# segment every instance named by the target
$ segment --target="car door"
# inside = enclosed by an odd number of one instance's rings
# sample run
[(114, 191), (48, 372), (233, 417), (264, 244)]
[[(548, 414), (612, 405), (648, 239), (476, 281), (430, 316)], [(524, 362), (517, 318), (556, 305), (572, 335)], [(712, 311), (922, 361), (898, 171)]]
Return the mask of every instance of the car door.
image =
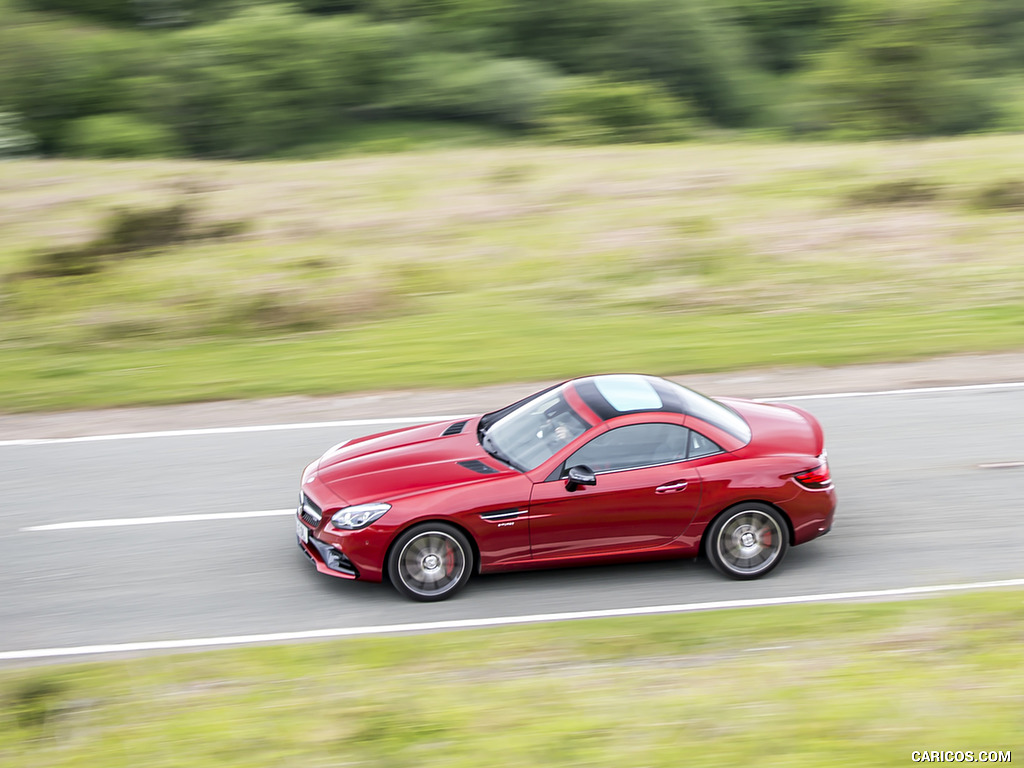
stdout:
[[(701, 494), (701, 478), (696, 468), (687, 462), (691, 442), (690, 431), (681, 425), (664, 422), (645, 422), (616, 427), (598, 435), (573, 453), (550, 478), (533, 486), (530, 507), (531, 556), (535, 559), (558, 558), (632, 552), (666, 546), (682, 535), (697, 512)], [(596, 475), (596, 485), (568, 488), (563, 475), (569, 468), (581, 465), (589, 466)]]

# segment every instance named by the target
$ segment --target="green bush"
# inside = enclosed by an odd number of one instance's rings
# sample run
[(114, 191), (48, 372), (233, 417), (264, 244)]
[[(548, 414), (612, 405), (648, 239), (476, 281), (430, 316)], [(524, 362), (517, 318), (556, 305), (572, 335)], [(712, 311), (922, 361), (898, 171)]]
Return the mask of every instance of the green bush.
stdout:
[(112, 212), (103, 223), (101, 234), (91, 241), (76, 248), (40, 252), (35, 255), (32, 267), (25, 276), (43, 278), (89, 275), (101, 271), (114, 260), (150, 255), (177, 244), (192, 240), (229, 238), (244, 233), (248, 223), (241, 221), (228, 221), (202, 227), (196, 223), (197, 205), (191, 200), (184, 200), (162, 207), (147, 209), (119, 209)]
[(59, 712), (66, 693), (67, 683), (55, 675), (51, 677), (36, 677), (28, 679), (16, 689), (10, 703), (17, 723), (22, 728), (36, 728), (44, 726)]
[(201, 155), (246, 156), (263, 155), (332, 135), (355, 119), (354, 113), (377, 104), (406, 57), (416, 54), (422, 44), (416, 29), (404, 25), (376, 24), (345, 16), (322, 18), (304, 16), (281, 6), (258, 7), (220, 23), (175, 32), (164, 42), (162, 68), (153, 76), (129, 84), (136, 108), (157, 121), (171, 126), (193, 153)]
[(969, 25), (963, 32), (965, 37), (969, 36), (978, 60), (986, 72), (993, 74), (1007, 74), (1009, 70), (1018, 73), (1024, 65), (1024, 4), (1017, 0), (973, 0), (967, 5), (970, 10)]
[(179, 201), (167, 207), (141, 210), (120, 209), (114, 212), (106, 223), (104, 236), (95, 244), (98, 248), (109, 254), (120, 254), (137, 253), (163, 247), (186, 239), (192, 227), (194, 212), (192, 205)]
[(865, 0), (846, 15), (841, 25), (846, 38), (837, 46), (818, 57), (815, 66), (796, 83), (801, 124), (790, 126), (797, 130), (824, 130), (852, 137), (901, 136), (949, 134), (978, 130), (992, 124), (997, 116), (993, 93), (987, 85), (969, 77), (970, 52), (961, 44), (964, 19), (957, 8), (950, 12), (941, 4), (920, 0), (892, 4), (884, 0)]
[(1024, 181), (1017, 179), (994, 182), (982, 188), (972, 197), (973, 206), (982, 210), (1024, 210)]
[(27, 276), (45, 278), (89, 275), (102, 271), (112, 259), (147, 253), (189, 238), (193, 209), (187, 203), (175, 203), (168, 207), (144, 210), (118, 210), (113, 212), (104, 224), (102, 234), (92, 241), (76, 248), (38, 252)]
[[(0, 0), (0, 106), (21, 117), (39, 152), (123, 156), (184, 152), (196, 156), (244, 157), (280, 155), (296, 147), (329, 143), (356, 125), (397, 120), (458, 122), (520, 132), (531, 129), (560, 140), (657, 141), (685, 137), (689, 110), (716, 125), (862, 137), (934, 135), (1021, 127), (1020, 83), (1024, 60), (1024, 8), (1019, 0), (691, 0), (299, 0), (288, 4), (250, 0)], [(634, 88), (646, 89), (652, 105), (637, 107)], [(617, 115), (642, 115), (642, 120), (622, 123)]]
[(304, 11), (311, 13), (322, 14), (332, 14), (353, 12), (364, 10), (365, 1), (361, 0), (297, 0), (296, 4)]
[(654, 84), (641, 82), (626, 83), (609, 81), (597, 78), (578, 77), (552, 92), (539, 121), (539, 129), (547, 138), (572, 143), (643, 142), (675, 141), (690, 138), (693, 132), (693, 122), (685, 105)]
[(23, 129), (19, 116), (11, 113), (0, 111), (0, 158), (27, 154), (35, 148), (37, 141), (30, 133)]
[(67, 277), (90, 275), (101, 271), (104, 266), (104, 254), (91, 245), (62, 250), (40, 252), (33, 257), (31, 268), (21, 277), (44, 278)]
[(468, 53), (425, 53), (404, 59), (389, 88), (391, 94), (382, 105), (399, 114), (436, 119), (474, 119), (501, 125), (524, 126), (534, 122), (549, 92), (556, 87), (557, 73), (550, 67), (538, 62), (521, 59), (491, 59)]
[(0, 104), (23, 116), (25, 129), (38, 138), (39, 150), (46, 154), (60, 152), (71, 121), (92, 115), (130, 111), (124, 100), (125, 91), (119, 87), (120, 79), (146, 71), (159, 63), (142, 34), (134, 31), (116, 31), (77, 27), (69, 23), (44, 23), (13, 16), (8, 23), (0, 23)]
[(760, 94), (763, 82), (754, 70), (742, 33), (728, 18), (726, 9), (705, 0), (557, 0), (456, 0), (408, 2), (401, 0), (367, 0), (366, 7), (406, 6), (406, 12), (429, 16), (431, 24), (460, 33), (469, 45), (502, 55), (545, 61), (568, 73), (604, 77), (616, 80), (650, 80), (698, 107), (702, 113), (726, 125), (741, 125), (752, 120), (761, 107)]
[(123, 113), (94, 115), (72, 121), (62, 145), (67, 153), (78, 156), (111, 158), (116, 157), (138, 157), (175, 155), (181, 153), (181, 148), (171, 130), (161, 125), (147, 122), (133, 115)]
[(21, 0), (21, 4), (26, 8), (37, 11), (45, 11), (75, 14), (106, 22), (119, 23), (135, 22), (136, 18), (136, 7), (137, 3), (132, 0)]
[(802, 67), (809, 56), (830, 46), (836, 18), (848, 0), (725, 0), (724, 5), (729, 8), (736, 22), (750, 40), (754, 58), (759, 67), (775, 72), (788, 72)]
[(57, 12), (77, 15), (105, 23), (153, 27), (185, 24), (216, 11), (224, 12), (221, 7), (231, 8), (235, 0), (21, 0), (23, 6), (31, 10)]
[(858, 188), (847, 195), (846, 199), (849, 204), (860, 206), (878, 206), (902, 204), (911, 204), (932, 202), (938, 198), (941, 190), (939, 186), (933, 183), (916, 179), (898, 179), (884, 181)]

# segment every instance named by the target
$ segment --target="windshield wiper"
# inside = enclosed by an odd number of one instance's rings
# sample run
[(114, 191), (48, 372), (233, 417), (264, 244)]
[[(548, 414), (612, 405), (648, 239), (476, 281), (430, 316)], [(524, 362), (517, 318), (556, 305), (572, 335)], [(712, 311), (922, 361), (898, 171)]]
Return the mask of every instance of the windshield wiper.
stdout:
[(491, 437), (483, 431), (481, 445), (488, 454), (502, 462), (507, 464), (517, 470), (523, 473), (524, 469), (515, 462), (500, 449), (496, 445)]

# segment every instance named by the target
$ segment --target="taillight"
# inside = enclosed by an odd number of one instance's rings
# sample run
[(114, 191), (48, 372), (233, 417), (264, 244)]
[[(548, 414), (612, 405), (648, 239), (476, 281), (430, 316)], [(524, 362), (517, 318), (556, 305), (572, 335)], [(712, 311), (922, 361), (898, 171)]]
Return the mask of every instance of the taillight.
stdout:
[(796, 480), (807, 487), (817, 489), (831, 487), (831, 477), (827, 459), (827, 455), (823, 453), (819, 458), (820, 464), (803, 472), (799, 473), (794, 476)]

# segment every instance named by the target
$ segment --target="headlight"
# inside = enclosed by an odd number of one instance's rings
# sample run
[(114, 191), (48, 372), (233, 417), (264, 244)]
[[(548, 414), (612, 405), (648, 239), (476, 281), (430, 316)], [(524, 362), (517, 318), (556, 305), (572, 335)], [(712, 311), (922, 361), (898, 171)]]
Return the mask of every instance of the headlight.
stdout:
[(335, 513), (331, 519), (331, 523), (334, 528), (344, 530), (356, 530), (367, 526), (378, 519), (390, 509), (392, 505), (385, 503), (372, 503), (346, 507)]

